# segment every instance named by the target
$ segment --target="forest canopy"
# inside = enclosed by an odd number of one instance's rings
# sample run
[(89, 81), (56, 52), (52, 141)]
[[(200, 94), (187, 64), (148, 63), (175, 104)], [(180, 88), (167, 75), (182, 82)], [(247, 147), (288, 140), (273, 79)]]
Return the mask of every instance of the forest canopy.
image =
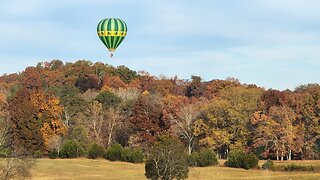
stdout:
[(39, 63), (36, 67), (28, 67), (21, 73), (7, 74), (0, 76), (0, 150), (7, 149), (13, 150), (22, 148), (31, 155), (39, 152), (46, 156), (53, 151), (58, 151), (67, 142), (72, 142), (86, 153), (90, 144), (96, 144), (104, 148), (109, 148), (113, 143), (118, 143), (125, 147), (139, 148), (148, 153), (162, 135), (173, 137), (185, 145), (186, 152), (190, 153), (204, 149), (212, 149), (218, 154), (219, 158), (226, 158), (229, 152), (235, 150), (241, 150), (254, 153), (263, 159), (320, 159), (320, 86), (316, 84), (301, 85), (294, 90), (281, 91), (272, 89), (267, 90), (254, 84), (244, 84), (233, 78), (222, 80), (203, 81), (200, 76), (191, 76), (190, 80), (180, 79), (176, 77), (157, 77), (145, 72), (137, 72), (124, 66), (115, 67), (102, 63), (93, 63), (89, 61), (81, 60), (74, 63), (64, 63), (58, 59), (50, 62)]

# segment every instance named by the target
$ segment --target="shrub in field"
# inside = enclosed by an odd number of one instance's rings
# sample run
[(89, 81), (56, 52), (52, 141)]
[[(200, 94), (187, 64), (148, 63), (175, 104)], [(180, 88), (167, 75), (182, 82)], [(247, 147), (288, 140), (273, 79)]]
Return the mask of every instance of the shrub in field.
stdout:
[(250, 169), (254, 168), (258, 166), (258, 161), (259, 161), (256, 155), (252, 153), (247, 154), (247, 153), (240, 151), (233, 151), (235, 152), (231, 152), (229, 156), (227, 161), (226, 162), (226, 166), (231, 167), (242, 168), (246, 169)]
[(207, 149), (205, 150), (200, 152), (198, 158), (197, 165), (201, 167), (211, 166), (214, 165), (218, 164), (216, 153), (211, 150)]
[(180, 142), (170, 138), (166, 137), (162, 137), (159, 142), (156, 143), (147, 159), (145, 166), (145, 176), (149, 179), (162, 179), (166, 180), (177, 179), (187, 179), (189, 170), (188, 168), (187, 155), (185, 151), (184, 147)]
[(104, 158), (109, 160), (112, 161), (121, 161), (135, 163), (142, 163), (143, 161), (144, 156), (143, 152), (139, 149), (137, 149), (123, 148), (120, 144), (116, 143), (115, 143), (107, 150), (104, 156)]
[(103, 156), (105, 152), (104, 148), (101, 146), (95, 143), (89, 148), (88, 154), (88, 158), (93, 159), (100, 158), (98, 157), (103, 157)]
[(48, 155), (50, 159), (55, 159), (59, 157), (58, 151), (55, 149), (54, 149), (50, 151)]
[(245, 154), (244, 152), (236, 151), (232, 152), (230, 152), (228, 159), (226, 162), (226, 166), (231, 167), (241, 168)]
[(258, 165), (259, 160), (257, 156), (253, 153), (248, 153), (250, 154), (245, 154), (244, 158), (243, 167), (245, 169), (249, 169), (256, 168)]
[(72, 140), (69, 140), (65, 141), (62, 145), (60, 155), (63, 158), (75, 158), (80, 157), (84, 155), (84, 150), (76, 141)]
[(135, 149), (125, 148), (125, 158), (127, 162), (136, 163), (142, 163), (144, 158), (144, 154), (143, 154), (142, 150), (138, 149)]
[(192, 167), (194, 167), (198, 165), (198, 153), (194, 152), (192, 152), (189, 156), (188, 154), (187, 162), (188, 160), (188, 165)]
[(42, 158), (43, 156), (43, 152), (39, 150), (36, 150), (33, 155), (34, 158)]
[(112, 161), (126, 161), (125, 152), (124, 148), (120, 145), (120, 144), (116, 143), (114, 144), (109, 148), (107, 150), (104, 156), (104, 158), (109, 160)]
[(262, 166), (263, 169), (268, 170), (274, 170), (274, 166), (273, 161), (271, 161), (270, 159), (266, 161)]
[(285, 166), (285, 169), (283, 170), (288, 171), (314, 171), (314, 167), (312, 166), (306, 166), (294, 164), (289, 165)]

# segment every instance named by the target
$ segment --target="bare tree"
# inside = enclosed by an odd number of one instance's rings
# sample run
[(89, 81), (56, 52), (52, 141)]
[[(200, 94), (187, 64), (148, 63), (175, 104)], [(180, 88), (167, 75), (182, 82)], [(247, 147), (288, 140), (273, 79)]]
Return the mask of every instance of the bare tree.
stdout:
[(176, 117), (171, 116), (171, 118), (173, 122), (173, 126), (175, 130), (180, 137), (186, 141), (188, 149), (188, 153), (191, 154), (194, 144), (195, 136), (193, 132), (193, 125), (200, 113), (196, 105), (191, 104), (181, 108)]
[(116, 127), (120, 124), (122, 118), (122, 114), (121, 116), (120, 112), (113, 108), (109, 108), (106, 113), (107, 126), (106, 130), (107, 138), (107, 147), (109, 147), (110, 146), (112, 142), (114, 137), (113, 136), (115, 132)]
[(32, 169), (36, 162), (34, 159), (30, 158), (27, 157), (23, 152), (23, 150), (19, 149), (17, 151), (17, 149), (9, 156), (7, 156), (5, 165), (0, 169), (0, 179), (6, 180), (17, 179), (31, 179), (31, 175), (30, 170)]
[(125, 88), (120, 88), (118, 89), (117, 89), (114, 93), (123, 100), (126, 101), (133, 101), (137, 100), (140, 94), (139, 90), (135, 88), (131, 88), (123, 89)]
[(60, 135), (55, 135), (51, 137), (48, 141), (49, 150), (52, 151), (52, 150), (56, 150), (58, 154), (59, 157), (60, 153), (60, 149), (62, 142), (63, 139), (62, 138)]
[(85, 112), (79, 114), (79, 118), (80, 118), (84, 126), (84, 127), (88, 129), (89, 135), (97, 144), (102, 145), (103, 139), (103, 135), (104, 119), (104, 115), (103, 108), (102, 104), (97, 101), (93, 101), (89, 106)]
[(83, 126), (88, 130), (89, 134), (89, 135), (96, 143), (100, 145), (107, 146), (111, 145), (112, 142), (114, 138), (114, 134), (117, 126), (120, 124), (122, 117), (121, 113), (116, 109), (112, 107), (111, 107), (106, 110), (104, 109), (102, 104), (97, 101), (93, 101), (86, 110), (85, 112), (79, 114), (79, 118), (82, 122)]
[(88, 90), (82, 94), (80, 95), (85, 101), (89, 102), (93, 100), (95, 98), (97, 98), (95, 97), (99, 94), (96, 90), (90, 89)]

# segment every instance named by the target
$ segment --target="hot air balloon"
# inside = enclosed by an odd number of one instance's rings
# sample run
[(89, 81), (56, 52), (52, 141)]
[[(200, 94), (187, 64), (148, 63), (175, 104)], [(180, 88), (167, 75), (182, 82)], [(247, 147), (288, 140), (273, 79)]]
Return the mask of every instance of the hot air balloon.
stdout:
[(118, 46), (119, 46), (126, 36), (127, 34), (127, 27), (126, 23), (122, 20), (117, 18), (108, 18), (101, 20), (98, 24), (97, 29), (97, 33), (100, 39), (110, 52), (110, 56), (112, 57), (114, 52)]

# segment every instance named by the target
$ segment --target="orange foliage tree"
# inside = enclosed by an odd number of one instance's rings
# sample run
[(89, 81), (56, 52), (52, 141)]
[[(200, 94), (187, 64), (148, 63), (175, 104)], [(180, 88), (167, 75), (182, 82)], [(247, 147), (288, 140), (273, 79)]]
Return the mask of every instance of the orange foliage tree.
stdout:
[(61, 116), (63, 109), (60, 105), (59, 99), (50, 94), (46, 93), (40, 89), (29, 89), (24, 87), (20, 90), (17, 93), (9, 102), (9, 111), (11, 115), (10, 124), (10, 130), (13, 141), (12, 144), (14, 148), (21, 148), (21, 147), (31, 153), (37, 150), (43, 151), (47, 151), (49, 145), (48, 143), (52, 137), (57, 135), (62, 136), (65, 134), (66, 130), (64, 126), (61, 121)]

